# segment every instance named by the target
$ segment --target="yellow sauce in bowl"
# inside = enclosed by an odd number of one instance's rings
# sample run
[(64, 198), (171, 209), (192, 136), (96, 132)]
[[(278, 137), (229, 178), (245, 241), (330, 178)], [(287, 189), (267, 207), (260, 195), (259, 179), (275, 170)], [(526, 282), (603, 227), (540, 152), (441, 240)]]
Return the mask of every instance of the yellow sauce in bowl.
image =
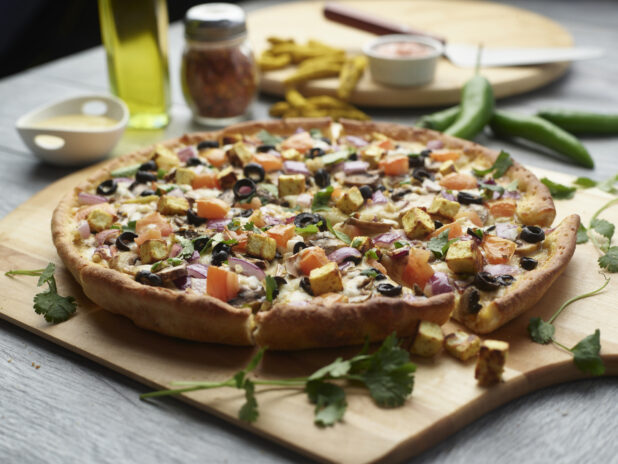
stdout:
[(55, 116), (35, 123), (34, 126), (44, 128), (75, 129), (92, 129), (110, 127), (116, 125), (120, 121), (104, 116), (82, 114), (70, 114), (68, 115)]

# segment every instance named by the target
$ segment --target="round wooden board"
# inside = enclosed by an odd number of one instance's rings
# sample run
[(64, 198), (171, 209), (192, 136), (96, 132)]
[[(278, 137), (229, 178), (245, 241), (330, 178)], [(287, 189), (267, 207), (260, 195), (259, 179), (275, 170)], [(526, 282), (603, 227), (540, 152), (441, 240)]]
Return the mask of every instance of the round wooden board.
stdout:
[[(345, 3), (359, 10), (444, 37), (452, 43), (482, 44), (486, 47), (548, 47), (571, 46), (573, 42), (571, 35), (557, 23), (540, 15), (521, 9), (490, 2), (421, 0), (415, 1), (382, 0), (378, 1), (350, 1)], [(322, 12), (323, 2), (304, 1), (282, 4), (252, 12), (248, 17), (249, 36), (255, 51), (259, 53), (267, 47), (267, 37), (274, 36), (294, 39), (302, 44), (309, 39), (320, 40), (327, 44), (346, 49), (350, 53), (360, 53), (363, 44), (376, 36), (325, 19)], [(439, 62), (435, 80), (431, 84), (419, 87), (395, 88), (374, 83), (367, 71), (350, 99), (353, 104), (372, 107), (415, 107), (453, 104), (459, 102), (461, 86), (475, 73), (473, 69), (456, 67), (444, 58)], [(520, 94), (542, 86), (560, 77), (568, 69), (568, 63), (556, 63), (539, 66), (484, 68), (481, 72), (491, 81), (497, 98)], [(266, 93), (280, 95), (284, 93), (283, 79), (293, 72), (293, 67), (262, 74), (260, 88)], [(338, 82), (336, 78), (314, 80), (299, 88), (305, 96), (322, 95), (335, 95)]]

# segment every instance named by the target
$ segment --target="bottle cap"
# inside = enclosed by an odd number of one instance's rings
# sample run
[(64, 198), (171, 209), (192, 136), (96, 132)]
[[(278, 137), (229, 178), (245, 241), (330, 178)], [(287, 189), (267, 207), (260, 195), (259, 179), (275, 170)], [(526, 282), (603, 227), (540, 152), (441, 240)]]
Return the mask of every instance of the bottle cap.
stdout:
[(209, 42), (213, 42), (234, 39), (246, 34), (246, 19), (244, 11), (239, 7), (235, 5), (226, 3), (210, 3), (195, 6), (189, 9), (186, 14), (184, 19), (185, 29), (185, 37), (190, 40)]

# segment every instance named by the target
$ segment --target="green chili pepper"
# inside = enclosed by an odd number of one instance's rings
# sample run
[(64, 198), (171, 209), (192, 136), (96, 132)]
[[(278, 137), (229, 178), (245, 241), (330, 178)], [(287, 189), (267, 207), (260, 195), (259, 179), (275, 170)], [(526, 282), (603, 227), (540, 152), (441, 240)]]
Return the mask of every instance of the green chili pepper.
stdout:
[(474, 75), (465, 85), (462, 91), (461, 104), (461, 109), (454, 123), (444, 131), (446, 134), (462, 138), (471, 140), (481, 131), (491, 118), (494, 106), (494, 100), (493, 91), (491, 85), (487, 79), (479, 75)]
[(586, 149), (577, 138), (547, 120), (535, 116), (531, 116), (515, 114), (502, 111), (496, 111), (491, 119), (490, 126), (495, 135), (499, 137), (520, 137), (532, 141), (561, 153), (569, 158), (578, 164), (588, 168), (594, 168), (594, 163), (590, 155)]
[(569, 132), (575, 134), (618, 134), (618, 114), (605, 114), (586, 112), (574, 110), (542, 110), (537, 113), (538, 116), (551, 122)]
[(416, 124), (418, 127), (427, 128), (439, 131), (443, 131), (445, 130), (454, 123), (460, 111), (460, 106), (458, 105), (421, 117)]

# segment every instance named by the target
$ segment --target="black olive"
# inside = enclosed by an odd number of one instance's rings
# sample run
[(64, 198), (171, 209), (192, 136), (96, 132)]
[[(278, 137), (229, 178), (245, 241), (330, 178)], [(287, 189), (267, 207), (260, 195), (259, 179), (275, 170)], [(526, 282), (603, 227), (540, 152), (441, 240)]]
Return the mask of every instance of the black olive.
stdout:
[(496, 279), (499, 284), (503, 286), (508, 286), (512, 284), (515, 279), (513, 276), (506, 274), (497, 277)]
[(300, 281), (300, 287), (308, 294), (314, 296), (313, 291), (308, 277), (303, 277)]
[(479, 196), (466, 192), (458, 192), (457, 197), (457, 201), (461, 204), (467, 205), (472, 204), (477, 204), (482, 205), (483, 203), (483, 198)]
[(348, 160), (353, 161), (354, 161), (358, 160), (358, 156), (356, 152), (352, 152), (348, 157)]
[(467, 229), (466, 233), (476, 240), (482, 240), (475, 232), (475, 231), (479, 231), (481, 229), (475, 229), (467, 228)]
[(330, 175), (325, 169), (321, 168), (315, 172), (314, 176), (316, 184), (321, 188), (325, 188), (330, 185)]
[(527, 270), (531, 270), (535, 269), (538, 264), (537, 260), (533, 258), (527, 257), (525, 256), (520, 259), (520, 264), (523, 269)]
[(96, 193), (100, 195), (111, 195), (116, 192), (118, 186), (116, 181), (113, 179), (109, 179), (99, 184), (96, 190)]
[(323, 219), (320, 215), (312, 213), (304, 212), (297, 215), (294, 220), (295, 227), (302, 228), (306, 227), (312, 224), (317, 224), (321, 221), (323, 221)]
[(213, 250), (211, 261), (211, 265), (218, 266), (219, 266), (225, 261), (228, 259), (228, 254), (223, 251), (218, 251), (216, 252)]
[(256, 150), (258, 153), (265, 153), (271, 151), (269, 150), (274, 150), (277, 148), (273, 145), (267, 144), (265, 144), (257, 147)]
[(277, 282), (278, 287), (280, 287), (283, 285), (287, 284), (287, 283), (286, 279), (280, 276), (276, 276), (274, 277), (276, 284)]
[(204, 165), (205, 163), (200, 158), (196, 157), (190, 157), (186, 162), (186, 166), (193, 166)]
[(343, 262), (351, 262), (355, 265), (361, 264), (360, 263), (363, 257), (352, 256), (348, 256), (343, 259)]
[(420, 168), (424, 167), (425, 163), (424, 159), (423, 157), (416, 154), (410, 154), (412, 155), (408, 155), (409, 163), (409, 167), (412, 168)]
[(194, 249), (199, 252), (201, 252), (206, 246), (209, 243), (210, 239), (209, 237), (197, 237), (193, 242)]
[(494, 225), (492, 225), (486, 228), (485, 229), (486, 232), (488, 232), (492, 231), (496, 229), (496, 226)]
[(137, 169), (140, 171), (157, 171), (157, 165), (155, 161), (154, 160), (150, 160), (146, 162), (140, 165), (141, 166)]
[(372, 197), (373, 191), (372, 193), (372, 188), (368, 185), (364, 185), (360, 187), (359, 190), (364, 199), (368, 199)]
[(275, 259), (281, 259), (282, 257), (281, 253), (277, 250), (275, 255)]
[(157, 175), (150, 172), (144, 171), (138, 171), (136, 174), (135, 178), (137, 183), (146, 183), (154, 181), (158, 180), (157, 179)]
[(474, 280), (473, 285), (477, 287), (478, 289), (486, 291), (494, 291), (498, 289), (502, 285), (498, 281), (496, 277), (487, 272), (478, 272), (475, 276)]
[(156, 193), (154, 190), (148, 189), (144, 189), (140, 194), (141, 197), (156, 195)]
[(234, 184), (233, 188), (233, 192), (236, 199), (239, 200), (250, 198), (252, 196), (256, 193), (256, 186), (254, 181), (248, 178), (244, 178), (239, 180)]
[(325, 155), (325, 154), (324, 150), (318, 147), (315, 147), (310, 149), (307, 156), (310, 158), (320, 157)]
[(400, 286), (396, 286), (392, 284), (388, 283), (382, 283), (376, 286), (377, 290), (382, 294), (386, 296), (392, 297), (399, 296), (402, 292), (402, 287)]
[(327, 137), (321, 137), (321, 140), (330, 145), (331, 143), (331, 139)]
[(242, 217), (246, 218), (251, 216), (253, 214), (254, 210), (252, 209), (244, 209), (236, 216), (238, 217)]
[(545, 234), (541, 228), (537, 226), (525, 226), (522, 230), (520, 236), (521, 239), (529, 243), (537, 243), (543, 241), (545, 238)]
[(256, 183), (262, 182), (265, 177), (265, 170), (260, 164), (251, 162), (244, 166), (243, 170), (244, 176), (252, 180)]
[(119, 250), (124, 251), (129, 251), (130, 249), (129, 244), (135, 240), (138, 235), (134, 233), (129, 231), (125, 231), (117, 237), (116, 241), (116, 245)]
[(412, 173), (412, 177), (422, 183), (425, 179), (433, 179), (433, 178), (432, 174), (427, 171), (426, 169), (422, 168), (415, 168)]
[(307, 248), (307, 246), (304, 242), (300, 241), (295, 243), (293, 249), (293, 253), (295, 254), (299, 252), (303, 249)]
[(199, 226), (205, 223), (206, 223), (207, 219), (201, 217), (196, 214), (192, 209), (188, 209), (187, 212), (187, 221), (190, 225)]
[(376, 276), (375, 275), (374, 280), (378, 281), (385, 280), (387, 277), (383, 274), (378, 271), (376, 272), (378, 272)]
[(382, 191), (382, 192), (387, 190), (387, 189), (384, 185), (380, 185), (375, 189), (381, 191)]
[(478, 313), (483, 306), (479, 303), (480, 299), (480, 295), (477, 289), (470, 287), (468, 298), (468, 305), (467, 309), (469, 313), (474, 314)]
[(439, 229), (439, 228), (443, 227), (444, 224), (440, 221), (438, 220), (434, 220), (434, 225), (435, 229)]
[(201, 150), (209, 148), (218, 148), (219, 146), (219, 142), (215, 140), (205, 140), (198, 143), (197, 148), (199, 150)]
[(160, 276), (151, 272), (144, 270), (142, 270), (136, 273), (135, 280), (138, 282), (145, 285), (154, 286), (162, 286), (163, 282)]
[(425, 149), (420, 152), (420, 155), (423, 157), (429, 157), (432, 152), (432, 150), (430, 149)]
[(231, 253), (231, 246), (223, 242), (222, 242), (217, 243), (213, 248), (213, 254), (221, 251), (228, 255)]

